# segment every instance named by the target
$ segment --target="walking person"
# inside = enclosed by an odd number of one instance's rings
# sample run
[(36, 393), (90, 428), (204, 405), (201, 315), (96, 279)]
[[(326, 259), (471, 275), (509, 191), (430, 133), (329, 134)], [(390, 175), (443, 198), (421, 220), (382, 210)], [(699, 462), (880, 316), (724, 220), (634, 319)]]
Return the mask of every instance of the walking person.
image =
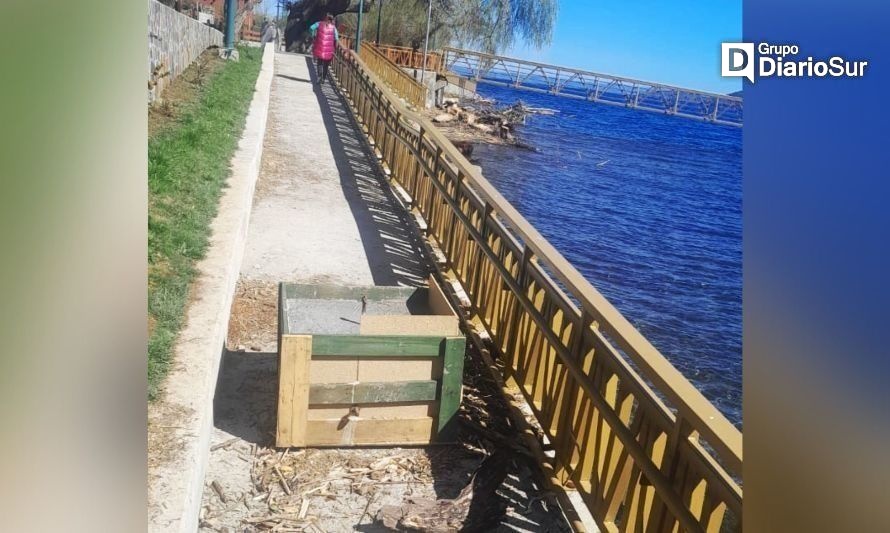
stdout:
[(263, 25), (261, 33), (261, 44), (264, 45), (267, 43), (272, 42), (277, 44), (278, 38), (278, 26), (267, 20)]
[(339, 36), (332, 13), (327, 13), (322, 21), (317, 22), (310, 27), (310, 32), (314, 39), (313, 44), (313, 55), (316, 59), (318, 84), (322, 84), (326, 80), (329, 67), (334, 55), (337, 41), (339, 40)]

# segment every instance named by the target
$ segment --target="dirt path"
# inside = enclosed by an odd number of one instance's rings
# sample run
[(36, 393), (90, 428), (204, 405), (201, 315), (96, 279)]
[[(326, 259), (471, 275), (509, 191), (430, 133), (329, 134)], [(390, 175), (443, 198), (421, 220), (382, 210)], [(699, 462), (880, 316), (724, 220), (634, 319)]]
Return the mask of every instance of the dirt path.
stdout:
[[(492, 447), (492, 443), (473, 435), (462, 435), (463, 445), (404, 449), (395, 448), (282, 450), (274, 448), (275, 414), (277, 397), (276, 312), (277, 283), (283, 281), (422, 286), (430, 270), (408, 220), (384, 184), (341, 96), (330, 86), (314, 87), (306, 56), (277, 53), (263, 161), (252, 212), (246, 250), (214, 402), (214, 427), (202, 508), (201, 531), (387, 531), (372, 520), (383, 505), (400, 505), (407, 499), (455, 498)], [(474, 501), (471, 514), (501, 516), (499, 531), (565, 531), (561, 515), (538, 490), (533, 465), (520, 459), (513, 462), (498, 496), (488, 501)], [(506, 425), (506, 412), (493, 385), (479, 381), (482, 373), (469, 357), (463, 417), (485, 418), (490, 427)]]

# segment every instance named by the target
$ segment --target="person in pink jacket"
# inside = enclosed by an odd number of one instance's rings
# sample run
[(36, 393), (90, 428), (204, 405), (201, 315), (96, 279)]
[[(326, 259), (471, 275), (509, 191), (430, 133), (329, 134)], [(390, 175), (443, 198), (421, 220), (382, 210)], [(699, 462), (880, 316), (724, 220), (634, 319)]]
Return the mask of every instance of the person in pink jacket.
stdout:
[(318, 79), (318, 83), (322, 83), (326, 80), (329, 67), (334, 55), (339, 36), (332, 14), (327, 13), (322, 21), (317, 22), (310, 27), (310, 32), (314, 39), (313, 44), (313, 55), (316, 59)]

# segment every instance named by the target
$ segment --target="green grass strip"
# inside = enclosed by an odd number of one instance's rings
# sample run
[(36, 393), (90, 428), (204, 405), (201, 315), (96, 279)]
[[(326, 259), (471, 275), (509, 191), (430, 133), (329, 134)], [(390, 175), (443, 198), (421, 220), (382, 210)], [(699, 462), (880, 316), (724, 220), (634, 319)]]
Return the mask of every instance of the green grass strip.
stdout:
[(182, 115), (178, 123), (148, 140), (148, 158), (149, 217), (148, 222), (148, 305), (149, 321), (148, 368), (149, 398), (153, 400), (170, 363), (173, 344), (183, 324), (185, 306), (188, 300), (190, 285), (196, 274), (195, 264), (206, 253), (211, 223), (216, 214), (221, 191), (230, 173), (229, 164), (241, 135), (261, 64), (261, 48), (239, 47), (240, 62), (229, 61), (207, 81), (197, 102)]

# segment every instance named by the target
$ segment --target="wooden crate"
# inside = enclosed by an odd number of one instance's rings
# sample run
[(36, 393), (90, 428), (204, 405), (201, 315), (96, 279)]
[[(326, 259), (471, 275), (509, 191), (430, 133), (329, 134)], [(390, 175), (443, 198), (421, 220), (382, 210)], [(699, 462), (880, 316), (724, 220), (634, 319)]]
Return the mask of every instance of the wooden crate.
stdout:
[(281, 447), (382, 445), (415, 445), (452, 439), (456, 428), (456, 414), (460, 405), (465, 339), (460, 333), (458, 317), (434, 279), (430, 278), (427, 288), (385, 287), (351, 287), (281, 283), (279, 294), (279, 393), (276, 444)]

